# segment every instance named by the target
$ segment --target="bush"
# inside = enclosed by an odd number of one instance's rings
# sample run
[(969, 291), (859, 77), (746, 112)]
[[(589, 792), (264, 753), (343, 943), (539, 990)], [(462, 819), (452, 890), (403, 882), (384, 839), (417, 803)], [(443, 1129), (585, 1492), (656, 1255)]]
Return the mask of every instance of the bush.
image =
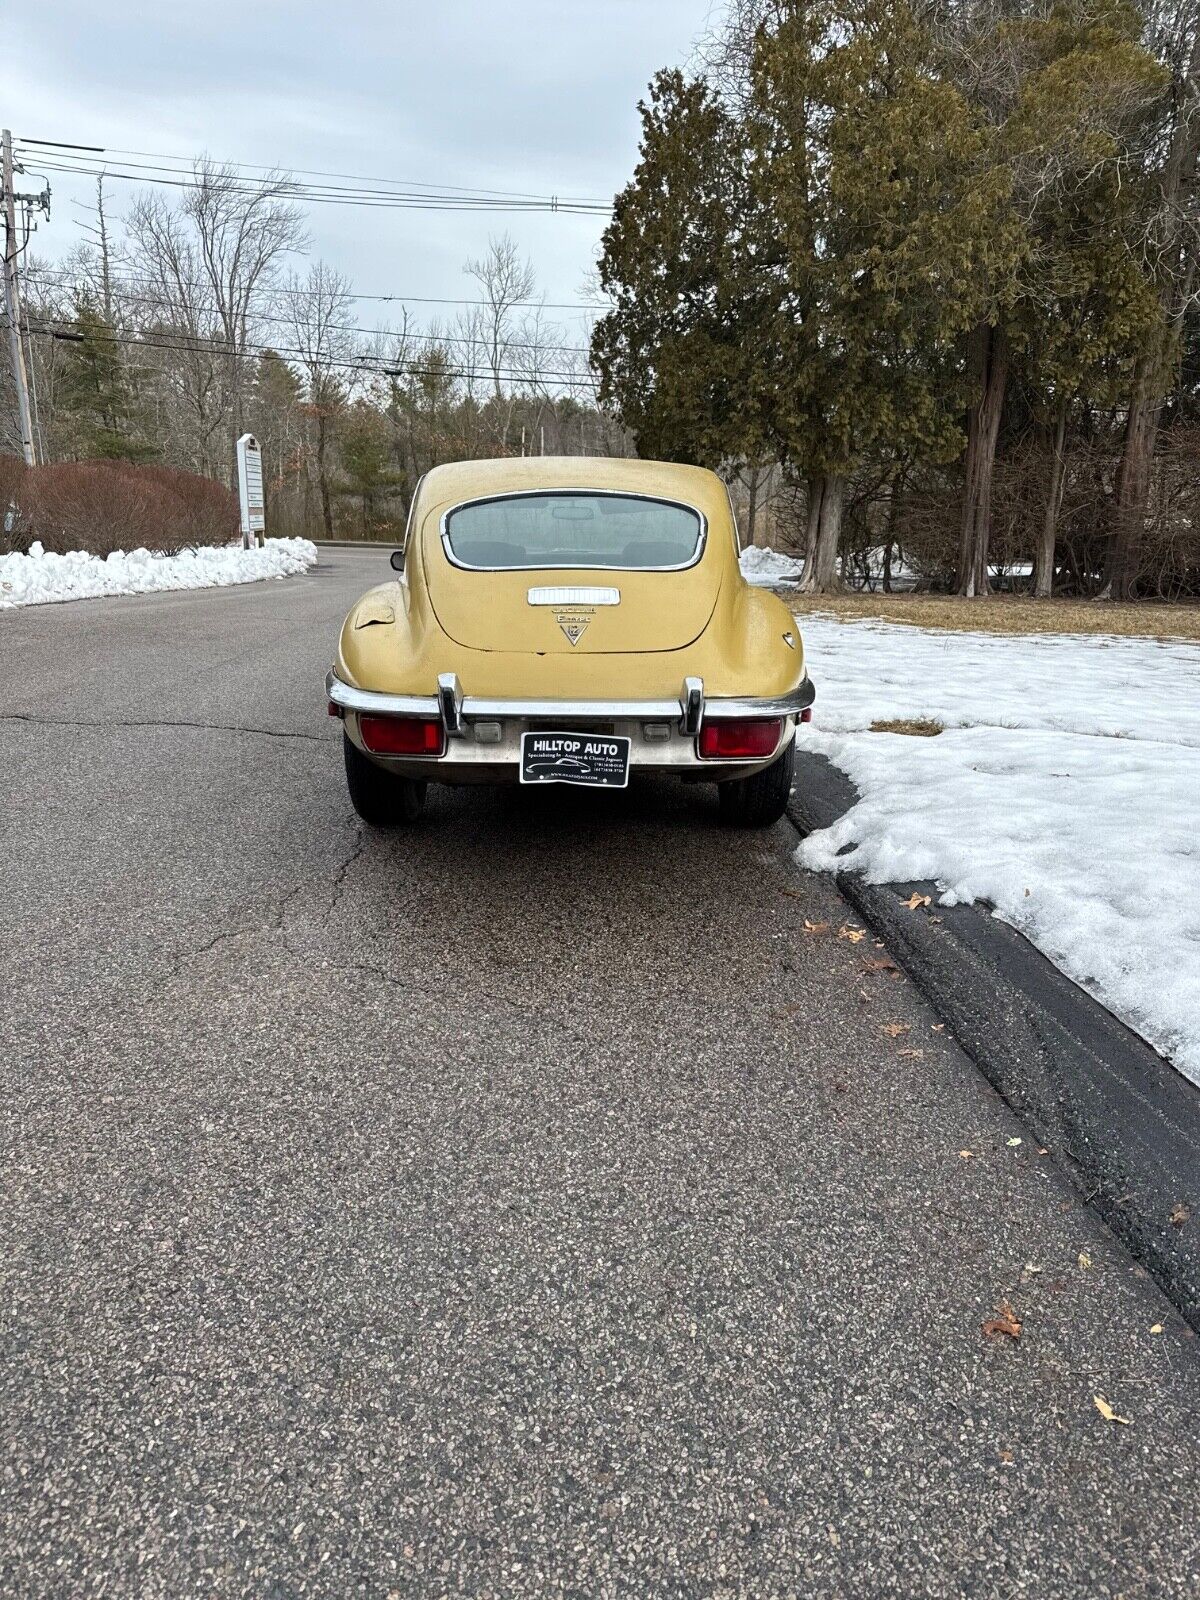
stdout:
[(29, 470), (17, 489), (21, 507), (21, 548), (36, 538), (50, 551), (84, 550), (102, 557), (116, 550), (145, 548), (170, 555), (190, 546), (226, 544), (237, 536), (239, 521), (237, 500), (227, 488), (211, 479), (175, 469), (156, 466), (136, 466), (126, 462), (86, 461), (51, 465)]

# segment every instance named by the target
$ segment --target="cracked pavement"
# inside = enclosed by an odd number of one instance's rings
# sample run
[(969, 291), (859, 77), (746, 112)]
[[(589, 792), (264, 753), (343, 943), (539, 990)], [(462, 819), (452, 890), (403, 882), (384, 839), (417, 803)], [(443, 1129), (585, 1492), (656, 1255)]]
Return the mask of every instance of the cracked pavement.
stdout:
[[(906, 980), (880, 969), (873, 941), (837, 937), (854, 920), (831, 884), (796, 872), (789, 825), (755, 836), (720, 829), (711, 793), (659, 784), (603, 797), (576, 791), (434, 791), (424, 823), (388, 837), (360, 828), (349, 806), (321, 682), (343, 610), (385, 571), (386, 552), (327, 552), (310, 575), (280, 583), (42, 608), (0, 616), (0, 768), (6, 823), (0, 877), (5, 1002), (0, 1020), (0, 1593), (33, 1596), (820, 1596), (1185, 1596), (1200, 1580), (1200, 1362), (1191, 1333), (952, 1042)], [(980, 1333), (1003, 1299), (1024, 1323), (1019, 1342)], [(1096, 1394), (1131, 1424), (1105, 1421)]]

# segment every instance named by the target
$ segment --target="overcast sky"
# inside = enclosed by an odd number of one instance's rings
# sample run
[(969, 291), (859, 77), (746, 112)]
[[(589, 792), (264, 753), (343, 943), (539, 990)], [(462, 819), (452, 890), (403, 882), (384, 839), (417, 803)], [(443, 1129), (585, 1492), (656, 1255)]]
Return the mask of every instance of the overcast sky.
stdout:
[[(51, 0), (40, 7), (7, 8), (2, 117), (17, 136), (190, 157), (203, 151), (219, 159), (437, 184), (609, 198), (630, 175), (637, 145), (636, 103), (657, 67), (685, 62), (714, 7), (714, 0), (434, 0), (420, 5), (379, 0), (239, 0), (165, 0), (156, 6), (113, 0)], [(461, 262), (486, 248), (488, 232), (507, 228), (532, 260), (548, 300), (576, 301), (603, 225), (599, 217), (536, 213), (500, 218), (458, 213), (319, 206), (310, 210), (311, 251), (332, 261), (362, 292), (441, 296), (471, 295)], [(52, 173), (53, 211), (33, 246), (42, 257), (59, 257), (81, 239), (78, 222), (90, 220), (74, 201), (92, 201), (92, 182)], [(116, 182), (110, 191), (120, 211), (134, 190)], [(360, 321), (380, 317), (364, 304)]]

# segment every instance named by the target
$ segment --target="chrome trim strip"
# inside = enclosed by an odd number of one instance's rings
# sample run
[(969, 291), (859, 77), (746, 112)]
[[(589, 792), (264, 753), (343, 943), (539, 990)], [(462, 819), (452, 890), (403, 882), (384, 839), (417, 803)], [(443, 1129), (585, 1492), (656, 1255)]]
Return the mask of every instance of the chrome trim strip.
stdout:
[(679, 701), (648, 701), (491, 700), (468, 697), (464, 702), (465, 717), (566, 718), (603, 720), (669, 720), (677, 724), (680, 714)]
[(442, 718), (448, 738), (460, 736), (462, 732), (462, 719), (463, 697), (457, 674), (450, 672), (438, 675), (438, 701)]
[(564, 586), (551, 587), (530, 587), (527, 593), (527, 603), (531, 606), (617, 606), (621, 601), (620, 589), (613, 587)]
[[(652, 701), (489, 699), (466, 696), (459, 701), (459, 721), (477, 718), (563, 718), (598, 720), (636, 720), (680, 722), (681, 701), (677, 700)], [(326, 679), (326, 698), (351, 711), (398, 715), (439, 716), (443, 710), (438, 696), (394, 695), (352, 688), (330, 671)], [(811, 679), (806, 676), (795, 689), (782, 696), (757, 698), (704, 698), (703, 718), (708, 720), (747, 717), (795, 716), (814, 702), (816, 691)]]
[(330, 669), (326, 679), (326, 693), (329, 700), (347, 710), (370, 713), (435, 717), (441, 713), (437, 696), (395, 695), (358, 689), (346, 684)]
[(784, 696), (740, 699), (705, 699), (704, 715), (707, 720), (752, 717), (793, 716), (812, 705), (817, 694), (811, 679), (806, 676), (796, 688)]
[[(557, 486), (553, 488), (536, 488), (475, 497), (448, 507), (440, 518), (440, 538), (448, 563), (461, 570), (481, 572), (558, 571), (675, 572), (686, 570), (698, 564), (706, 548), (708, 532), (707, 518), (698, 507), (666, 497), (624, 490), (601, 489), (587, 486)], [(449, 540), (448, 523), (453, 514), (467, 506), (485, 504), (517, 498), (559, 497), (573, 495), (599, 495), (647, 501), (682, 509), (697, 517), (699, 532), (694, 554), (686, 561), (672, 565), (643, 568), (603, 563), (586, 567), (575, 562), (567, 566), (526, 563), (514, 567), (474, 566), (455, 557)]]

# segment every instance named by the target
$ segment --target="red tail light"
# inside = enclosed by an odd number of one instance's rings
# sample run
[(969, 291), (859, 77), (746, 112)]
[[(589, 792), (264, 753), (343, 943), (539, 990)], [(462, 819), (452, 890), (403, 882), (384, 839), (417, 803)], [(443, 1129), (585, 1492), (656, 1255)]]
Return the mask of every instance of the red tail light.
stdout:
[(364, 715), (359, 718), (360, 735), (367, 750), (372, 753), (388, 755), (440, 756), (444, 748), (444, 728), (440, 719)]
[(715, 759), (740, 759), (769, 757), (774, 752), (782, 733), (782, 719), (710, 720), (703, 723), (699, 736), (699, 753), (701, 757)]

